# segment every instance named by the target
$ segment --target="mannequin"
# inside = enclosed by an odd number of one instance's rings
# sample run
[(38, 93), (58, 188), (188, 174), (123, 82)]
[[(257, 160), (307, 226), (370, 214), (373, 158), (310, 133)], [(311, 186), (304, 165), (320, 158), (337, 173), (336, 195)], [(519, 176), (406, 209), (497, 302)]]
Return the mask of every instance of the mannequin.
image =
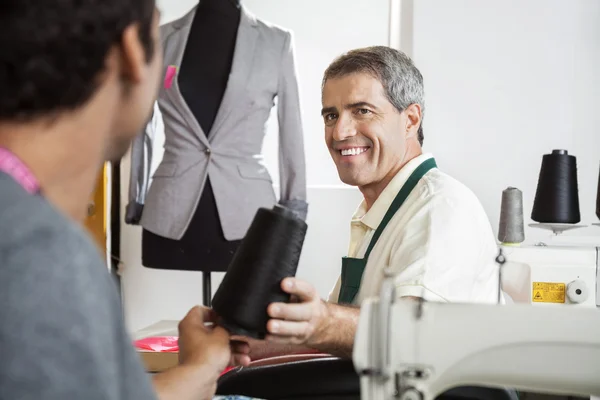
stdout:
[[(226, 89), (233, 59), (237, 34), (241, 15), (240, 0), (201, 0), (199, 4), (192, 23), (185, 50), (178, 79), (183, 97), (205, 134), (210, 132)], [(226, 241), (218, 216), (217, 207), (209, 176), (207, 178), (203, 193), (187, 230), (180, 240), (169, 239), (144, 229), (142, 240), (142, 264), (149, 268), (188, 270), (208, 272), (220, 272), (226, 270), (241, 240)]]
[[(307, 218), (305, 159), (299, 95), (291, 31), (257, 19), (238, 0), (201, 0), (198, 5), (181, 18), (160, 27), (164, 53), (163, 62), (164, 79), (151, 120), (142, 134), (134, 141), (131, 152), (131, 170), (126, 223), (142, 225), (142, 264), (148, 268), (202, 271), (204, 275), (204, 305), (210, 305), (210, 272), (225, 272), (259, 207), (271, 208), (276, 202)], [(267, 123), (276, 99), (279, 131), (279, 200), (275, 195), (271, 176), (265, 166), (262, 150)], [(164, 126), (164, 154), (158, 167), (150, 178), (150, 167), (155, 144), (154, 137), (161, 118)]]

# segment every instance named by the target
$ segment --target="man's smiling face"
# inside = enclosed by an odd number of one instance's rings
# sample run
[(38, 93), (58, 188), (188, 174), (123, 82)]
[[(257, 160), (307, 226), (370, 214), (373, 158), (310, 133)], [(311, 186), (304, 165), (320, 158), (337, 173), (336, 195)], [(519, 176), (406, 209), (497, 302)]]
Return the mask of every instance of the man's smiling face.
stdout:
[(323, 87), (322, 100), (323, 109), (322, 114), (325, 126), (325, 139), (333, 160), (336, 165), (340, 179), (347, 184), (360, 187), (376, 184), (384, 179), (402, 162), (405, 151), (407, 118), (404, 112), (400, 113), (388, 99), (380, 81), (367, 73), (352, 73), (341, 77), (328, 79)]

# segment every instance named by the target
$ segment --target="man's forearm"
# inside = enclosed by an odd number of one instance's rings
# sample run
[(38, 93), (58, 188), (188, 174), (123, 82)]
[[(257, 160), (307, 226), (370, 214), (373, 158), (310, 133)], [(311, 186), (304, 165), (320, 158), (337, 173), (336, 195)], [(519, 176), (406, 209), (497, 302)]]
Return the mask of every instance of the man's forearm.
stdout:
[(160, 400), (184, 400), (211, 399), (216, 389), (216, 383), (219, 375), (209, 367), (195, 366), (188, 366), (182, 365), (157, 374), (153, 376), (153, 384)]
[(324, 302), (328, 316), (324, 323), (322, 328), (315, 334), (315, 342), (310, 344), (320, 351), (344, 358), (351, 358), (356, 331), (360, 313), (360, 308), (352, 306), (344, 306), (332, 303)]
[(314, 353), (317, 351), (306, 346), (287, 344), (283, 344), (264, 341), (252, 340), (249, 341), (250, 349), (250, 357), (252, 361), (260, 360), (267, 358), (298, 354)]

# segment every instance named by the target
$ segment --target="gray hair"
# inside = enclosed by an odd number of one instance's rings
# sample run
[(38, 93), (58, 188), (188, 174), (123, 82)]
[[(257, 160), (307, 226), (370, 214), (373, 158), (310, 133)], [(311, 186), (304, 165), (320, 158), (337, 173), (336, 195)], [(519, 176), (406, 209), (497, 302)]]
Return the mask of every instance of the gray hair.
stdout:
[(412, 61), (405, 53), (386, 46), (373, 46), (350, 51), (335, 59), (325, 71), (322, 83), (323, 88), (328, 79), (336, 78), (358, 72), (367, 73), (378, 79), (384, 88), (389, 101), (400, 113), (412, 104), (419, 104), (422, 110), (421, 125), (418, 130), (418, 143), (423, 144), (424, 137), (422, 123), (425, 109), (424, 104), (424, 94), (423, 77)]

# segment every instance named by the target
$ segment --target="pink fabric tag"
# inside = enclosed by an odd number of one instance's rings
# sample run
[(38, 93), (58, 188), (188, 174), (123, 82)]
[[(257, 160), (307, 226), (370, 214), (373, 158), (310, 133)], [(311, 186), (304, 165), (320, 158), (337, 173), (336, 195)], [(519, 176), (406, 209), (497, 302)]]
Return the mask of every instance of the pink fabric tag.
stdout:
[(170, 89), (172, 85), (173, 81), (174, 78), (177, 72), (177, 67), (173, 65), (171, 65), (167, 67), (166, 75), (165, 76), (164, 85), (165, 89)]
[(139, 349), (158, 352), (177, 352), (179, 349), (178, 341), (178, 337), (174, 336), (158, 336), (154, 337), (150, 337), (138, 340), (134, 342), (135, 346)]
[[(138, 349), (153, 352), (158, 352), (175, 353), (179, 352), (178, 336), (157, 336), (153, 337), (150, 337), (134, 341), (134, 346)], [(227, 367), (221, 372), (221, 376), (222, 375), (235, 368), (236, 367)]]
[(38, 181), (26, 165), (15, 155), (7, 149), (0, 147), (0, 171), (1, 171), (9, 175), (29, 193), (34, 195), (39, 189), (39, 183)]

